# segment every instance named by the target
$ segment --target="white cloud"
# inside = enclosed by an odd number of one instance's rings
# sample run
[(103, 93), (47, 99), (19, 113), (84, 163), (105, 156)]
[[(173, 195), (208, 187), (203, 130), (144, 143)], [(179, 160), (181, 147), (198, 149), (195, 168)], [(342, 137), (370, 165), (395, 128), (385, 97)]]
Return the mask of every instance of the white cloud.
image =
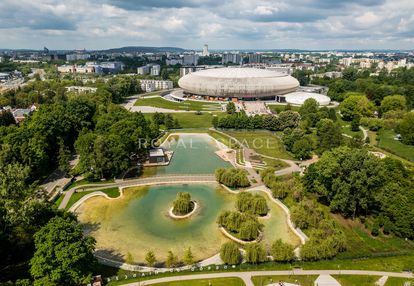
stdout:
[(414, 2), (410, 0), (334, 0), (330, 1), (322, 0), (159, 0), (145, 2), (124, 0), (28, 0), (0, 0), (0, 48), (40, 48), (45, 45), (53, 49), (83, 47), (90, 49), (99, 49), (129, 45), (159, 45), (178, 46), (186, 48), (201, 48), (206, 41), (214, 49), (226, 48), (230, 49), (245, 48), (301, 48), (305, 49), (360, 48), (412, 48), (414, 33)]

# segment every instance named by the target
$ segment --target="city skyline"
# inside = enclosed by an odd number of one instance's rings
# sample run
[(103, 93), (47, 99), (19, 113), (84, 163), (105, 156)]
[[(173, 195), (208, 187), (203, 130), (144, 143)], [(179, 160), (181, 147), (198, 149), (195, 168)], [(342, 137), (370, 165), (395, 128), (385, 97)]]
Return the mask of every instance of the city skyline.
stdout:
[(414, 18), (413, 14), (414, 2), (406, 0), (390, 1), (386, 0), (380, 1), (367, 0), (359, 1), (336, 1), (306, 0), (280, 1), (227, 1), (207, 0), (143, 1), (109, 0), (102, 1), (92, 0), (80, 1), (40, 0), (35, 3), (26, 0), (18, 1), (4, 0), (0, 4), (0, 48), (11, 49), (41, 49), (44, 45), (51, 49), (81, 49), (96, 50), (126, 46), (168, 46), (199, 50), (208, 42), (209, 50), (255, 49), (259, 50), (276, 49), (335, 50), (391, 49), (408, 50), (413, 49), (414, 37)]

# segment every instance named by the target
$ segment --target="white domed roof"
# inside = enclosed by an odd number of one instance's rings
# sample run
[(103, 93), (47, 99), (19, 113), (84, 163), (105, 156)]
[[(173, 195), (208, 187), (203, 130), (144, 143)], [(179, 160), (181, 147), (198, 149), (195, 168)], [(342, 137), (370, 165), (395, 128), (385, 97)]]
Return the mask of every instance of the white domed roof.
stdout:
[(243, 97), (267, 97), (294, 91), (299, 86), (299, 82), (294, 78), (288, 75), (269, 70), (252, 68), (242, 68), (235, 67), (231, 68), (222, 68), (208, 69), (195, 72), (186, 75), (179, 80), (178, 84), (185, 92), (193, 94), (210, 96)]
[(316, 93), (304, 92), (293, 92), (291, 93), (285, 94), (285, 98), (287, 103), (298, 105), (302, 105), (307, 99), (311, 98), (315, 99), (318, 103), (319, 105), (324, 106), (329, 105), (331, 100), (328, 96)]

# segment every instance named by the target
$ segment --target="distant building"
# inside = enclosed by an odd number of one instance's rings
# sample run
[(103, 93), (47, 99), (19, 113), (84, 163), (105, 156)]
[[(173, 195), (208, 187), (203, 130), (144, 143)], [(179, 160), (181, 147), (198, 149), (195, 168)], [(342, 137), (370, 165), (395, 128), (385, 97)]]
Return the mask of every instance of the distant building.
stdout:
[(0, 57), (0, 63), (4, 62), (3, 61), (3, 57)]
[(157, 90), (161, 90), (172, 89), (173, 87), (173, 82), (168, 80), (140, 80), (141, 89), (146, 92), (151, 92)]
[(203, 48), (202, 55), (202, 56), (207, 57), (210, 55), (209, 51), (208, 50), (208, 46), (206, 43)]
[(143, 75), (150, 74), (154, 76), (160, 76), (161, 66), (157, 64), (148, 64), (144, 66), (142, 66), (137, 68), (137, 74), (139, 75)]
[(160, 65), (153, 65), (151, 68), (151, 75), (154, 76), (158, 76), (160, 75), (161, 67)]
[(142, 66), (137, 68), (137, 74), (140, 75), (145, 75), (150, 73), (150, 68), (147, 64), (146, 66)]
[(242, 59), (240, 55), (241, 54), (235, 53), (223, 53), (222, 58), (222, 64), (226, 64), (231, 63), (236, 64), (240, 64), (242, 63)]
[(86, 60), (90, 58), (90, 55), (88, 54), (67, 54), (66, 56), (66, 60), (69, 61)]
[(249, 53), (248, 56), (248, 62), (251, 63), (261, 63), (262, 59), (262, 58), (261, 54), (253, 53)]
[(182, 65), (183, 63), (183, 58), (177, 57), (170, 57), (172, 58), (167, 58), (166, 60), (166, 64), (169, 65), (178, 65), (176, 64)]
[(103, 71), (103, 73), (115, 74), (120, 72), (123, 70), (124, 70), (125, 65), (121, 62), (113, 61), (115, 62), (103, 62), (99, 64)]
[(186, 65), (191, 65), (196, 66), (198, 64), (199, 56), (200, 55), (194, 54), (187, 54), (189, 55), (184, 55), (183, 58), (183, 64)]
[(68, 92), (83, 93), (95, 93), (97, 90), (98, 89), (94, 87), (76, 86), (68, 86), (70, 87), (66, 87), (66, 89)]

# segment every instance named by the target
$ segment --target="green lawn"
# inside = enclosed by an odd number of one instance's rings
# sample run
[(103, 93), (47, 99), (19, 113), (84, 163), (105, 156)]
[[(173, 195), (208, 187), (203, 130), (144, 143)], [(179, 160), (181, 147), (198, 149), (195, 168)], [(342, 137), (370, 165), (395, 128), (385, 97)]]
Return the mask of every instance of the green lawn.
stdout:
[(351, 122), (346, 121), (342, 120), (341, 116), (339, 115), (337, 115), (337, 121), (341, 124), (342, 128), (342, 133), (354, 137), (358, 134), (363, 138), (363, 134), (361, 130), (357, 131), (352, 131), (351, 128)]
[(315, 275), (290, 275), (288, 276), (254, 276), (253, 275), (252, 280), (255, 286), (260, 286), (267, 285), (271, 283), (285, 282), (298, 284), (302, 286), (313, 286), (314, 281), (318, 277)]
[(406, 145), (397, 140), (394, 140), (395, 133), (391, 130), (381, 129), (377, 134), (377, 138), (379, 139), (378, 143), (378, 147), (379, 147), (407, 160), (414, 162), (414, 146), (410, 145)]
[(139, 99), (135, 102), (135, 106), (148, 106), (168, 109), (179, 110), (184, 110), (201, 111), (205, 110), (216, 111), (222, 110), (220, 104), (216, 103), (202, 102), (198, 101), (188, 100), (181, 102), (175, 102), (164, 99), (161, 97), (156, 97), (154, 98), (145, 98)]
[[(226, 113), (218, 112), (207, 112), (205, 111), (201, 113), (203, 114), (198, 115), (194, 112), (172, 113), (168, 113), (172, 115), (174, 119), (177, 119), (179, 123), (181, 128), (202, 128), (206, 129), (212, 127), (213, 127), (212, 122), (212, 121), (215, 116), (222, 117), (226, 115)], [(146, 113), (144, 114), (145, 118), (147, 118), (152, 119), (153, 113)]]
[(411, 285), (414, 285), (414, 279), (401, 278), (393, 277), (389, 277), (386, 283), (385, 282), (385, 286), (404, 286), (405, 282), (411, 282)]
[(245, 285), (243, 281), (239, 278), (234, 277), (236, 278), (227, 278), (205, 279), (201, 279), (185, 281), (168, 282), (162, 283), (153, 284), (151, 285), (164, 286), (210, 286), (208, 285), (215, 286), (243, 286)]
[(237, 139), (244, 145), (248, 146), (249, 148), (254, 149), (257, 153), (277, 158), (288, 159), (293, 159), (291, 155), (286, 151), (283, 144), (279, 138), (274, 134), (270, 132), (264, 131), (225, 131), (225, 133)]
[[(268, 108), (274, 112), (278, 113), (280, 112), (285, 111), (285, 109), (286, 105), (271, 105), (267, 104)], [(291, 106), (291, 110), (295, 111), (299, 111), (300, 107), (298, 106)]]
[(275, 168), (276, 170), (280, 170), (285, 168), (289, 166), (288, 164), (283, 161), (277, 159), (273, 159), (267, 158), (262, 156), (261, 159), (263, 161), (267, 164), (267, 166)]
[(351, 275), (331, 275), (343, 286), (374, 286), (376, 281), (382, 277), (380, 276), (371, 276)]
[(209, 135), (230, 148), (235, 149), (239, 149), (240, 147), (238, 143), (233, 140), (229, 137), (213, 130), (209, 130), (208, 133)]
[(65, 209), (67, 210), (79, 200), (86, 195), (96, 191), (100, 191), (106, 193), (109, 197), (114, 198), (118, 197), (120, 195), (118, 187), (114, 187), (112, 188), (105, 189), (99, 190), (93, 190), (89, 191), (77, 192), (73, 193)]

